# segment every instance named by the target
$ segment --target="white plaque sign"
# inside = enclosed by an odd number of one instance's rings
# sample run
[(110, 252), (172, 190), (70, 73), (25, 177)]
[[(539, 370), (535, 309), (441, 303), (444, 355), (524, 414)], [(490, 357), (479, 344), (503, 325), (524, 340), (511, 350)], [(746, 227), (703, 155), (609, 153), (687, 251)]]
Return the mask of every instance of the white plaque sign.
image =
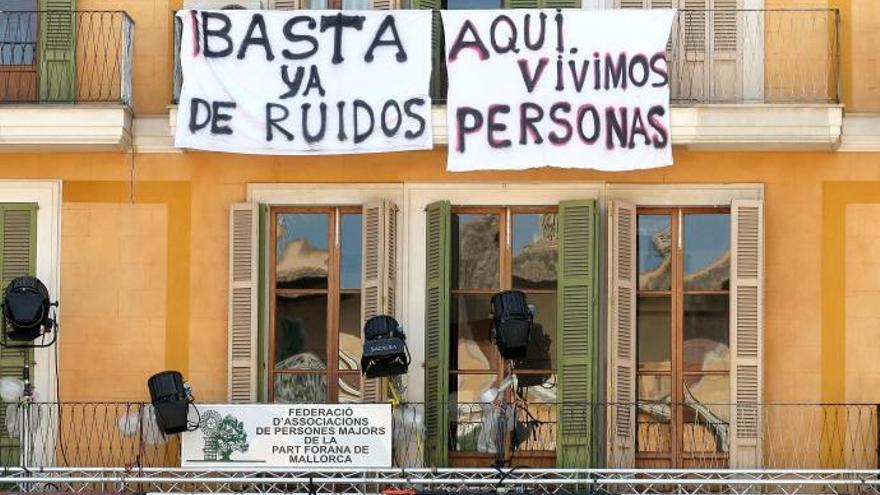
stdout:
[(182, 434), (182, 466), (187, 467), (333, 468), (338, 467), (379, 468), (392, 466), (392, 412), (390, 404), (255, 404), (251, 405), (200, 405), (200, 429)]

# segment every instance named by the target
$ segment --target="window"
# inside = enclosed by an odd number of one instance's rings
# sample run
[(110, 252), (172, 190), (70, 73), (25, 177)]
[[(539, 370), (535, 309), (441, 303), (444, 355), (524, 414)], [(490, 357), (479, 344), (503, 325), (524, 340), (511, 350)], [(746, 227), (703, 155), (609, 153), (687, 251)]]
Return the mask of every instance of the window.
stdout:
[[(526, 400), (535, 418), (550, 416), (548, 407), (539, 404), (556, 402), (555, 364), (557, 257), (556, 206), (524, 208), (453, 208), (451, 217), (452, 235), (449, 360), (451, 400), (457, 405), (458, 421), (454, 420), (455, 435), (451, 439), (453, 451), (493, 451), (495, 439), (488, 439), (482, 430), (490, 428), (482, 412), (486, 402), (491, 402), (492, 393), (511, 373), (510, 367), (502, 360), (494, 343), (490, 339), (490, 298), (499, 290), (516, 289), (526, 293), (529, 305), (534, 309), (535, 318), (529, 350), (525, 359), (514, 364), (516, 388), (506, 390), (507, 400), (513, 400), (516, 395)], [(540, 435), (542, 441), (529, 443), (529, 450), (554, 450), (555, 436), (552, 431)]]
[(710, 465), (715, 461), (725, 465), (729, 448), (727, 438), (730, 421), (730, 337), (731, 219), (728, 209), (641, 208), (637, 216), (637, 299), (636, 310), (637, 356), (637, 460), (647, 465), (660, 467)]
[(362, 220), (361, 207), (328, 207), (324, 208), (271, 208), (272, 280), (270, 302), (270, 319), (269, 400), (277, 402), (349, 402), (362, 400), (360, 367), (361, 347)]
[(3, 4), (3, 11), (0, 11), (0, 101), (33, 101), (36, 97), (36, 83), (37, 79), (36, 57), (38, 33), (38, 15), (36, 11), (37, 5), (36, 0), (9, 0)]
[[(519, 464), (540, 467), (584, 468), (596, 463), (596, 419), (591, 403), (596, 401), (598, 320), (597, 227), (598, 219), (595, 200), (570, 199), (553, 206), (506, 207), (453, 207), (445, 200), (425, 204), (426, 229), (424, 322), (425, 342), (425, 402), (444, 405), (425, 409), (425, 464), (431, 466), (489, 466), (503, 453), (505, 459), (517, 454)], [(499, 358), (494, 343), (489, 341), (490, 295), (504, 289), (522, 289), (535, 309), (535, 326), (526, 357), (510, 371)], [(502, 416), (508, 418), (511, 433), (499, 428)]]

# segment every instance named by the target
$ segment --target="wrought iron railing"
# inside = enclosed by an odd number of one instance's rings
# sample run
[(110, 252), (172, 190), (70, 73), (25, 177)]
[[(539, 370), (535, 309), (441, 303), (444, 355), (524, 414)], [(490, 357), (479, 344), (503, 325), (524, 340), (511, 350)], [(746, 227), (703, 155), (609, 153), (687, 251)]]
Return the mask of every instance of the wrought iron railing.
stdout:
[(707, 103), (836, 103), (840, 101), (839, 88), (840, 60), (839, 11), (831, 9), (703, 10), (684, 9), (677, 12), (667, 48), (672, 102), (682, 104)]
[[(393, 420), (394, 462), (397, 467), (424, 467), (425, 407), (448, 407), (447, 444), (452, 459), (459, 453), (495, 455), (500, 451), (521, 456), (557, 451), (558, 418), (562, 409), (576, 410), (596, 449), (586, 461), (575, 461), (575, 465), (631, 467), (611, 440), (610, 414), (625, 407), (636, 417), (634, 445), (637, 466), (643, 459), (667, 458), (666, 467), (679, 468), (672, 450), (691, 467), (722, 469), (729, 467), (732, 404), (645, 402), (626, 404), (513, 403), (460, 403), (445, 405), (414, 403), (395, 406)], [(151, 405), (139, 403), (62, 403), (4, 404), (0, 413), (0, 460), (3, 467), (25, 466), (33, 469), (54, 466), (138, 468), (179, 466), (179, 437), (161, 435), (156, 425)], [(816, 469), (841, 468), (878, 469), (878, 404), (763, 404), (747, 406), (759, 414), (761, 458), (751, 465), (738, 465), (744, 468)]]
[[(840, 102), (840, 66), (839, 11), (832, 9), (701, 10), (686, 9), (677, 11), (667, 46), (671, 99), (673, 104), (688, 105), (718, 103), (831, 104)], [(444, 103), (446, 98), (445, 67), (442, 63), (443, 57), (436, 57), (442, 64), (434, 66), (431, 90), (434, 103)], [(173, 102), (177, 103), (183, 78), (179, 62), (180, 24), (176, 19), (174, 57)]]
[(27, 103), (115, 103), (132, 105), (132, 76), (134, 23), (127, 13), (118, 11), (0, 11), (0, 104)]

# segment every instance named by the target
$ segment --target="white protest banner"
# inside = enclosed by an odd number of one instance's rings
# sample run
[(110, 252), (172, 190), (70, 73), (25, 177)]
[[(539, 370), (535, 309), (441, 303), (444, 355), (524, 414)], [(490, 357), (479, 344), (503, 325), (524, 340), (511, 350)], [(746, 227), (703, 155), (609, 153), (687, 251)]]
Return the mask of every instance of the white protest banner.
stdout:
[(381, 152), (432, 148), (429, 84), (431, 68), (431, 11), (312, 11), (182, 10), (177, 15), (182, 24), (180, 57), (183, 75), (175, 138), (176, 147), (243, 153), (288, 155)]
[(392, 413), (390, 404), (250, 404), (246, 405), (199, 405), (200, 417), (198, 430), (183, 433), (181, 461), (183, 467), (254, 467), (313, 468), (364, 467), (382, 468), (392, 466)]
[(448, 118), (449, 146), (447, 168), (452, 171), (488, 169), (521, 169), (544, 166), (588, 168), (603, 170), (627, 170), (672, 165), (669, 117), (669, 79), (665, 52), (674, 10), (596, 10), (516, 9), (512, 10), (443, 10), (449, 84), (448, 97)]

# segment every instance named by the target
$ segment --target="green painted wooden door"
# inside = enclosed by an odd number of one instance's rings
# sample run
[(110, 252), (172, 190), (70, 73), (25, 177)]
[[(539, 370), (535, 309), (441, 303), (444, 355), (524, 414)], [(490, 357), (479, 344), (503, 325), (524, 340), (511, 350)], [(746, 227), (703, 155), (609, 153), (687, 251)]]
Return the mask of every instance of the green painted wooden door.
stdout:
[[(0, 295), (13, 278), (26, 275), (36, 275), (36, 218), (37, 206), (33, 204), (0, 204)], [(8, 433), (6, 418), (8, 404), (0, 404), (0, 466), (13, 466), (20, 465), (20, 446), (19, 439), (10, 437)], [(28, 350), (1, 348), (0, 349), (0, 377), (10, 377), (23, 378), (23, 368), (26, 360), (33, 356)]]
[(427, 209), (426, 228), (426, 285), (425, 318), (425, 415), (426, 426), (425, 461), (426, 466), (445, 467), (447, 462), (448, 444), (448, 422), (449, 400), (448, 396), (449, 296), (451, 272), (450, 258), (451, 250), (451, 225), (450, 204), (447, 200), (429, 204)]
[(75, 101), (76, 71), (75, 59), (76, 53), (76, 0), (40, 0), (39, 55), (38, 65), (39, 101), (49, 103)]
[(558, 283), (557, 340), (558, 392), (559, 405), (557, 431), (557, 466), (563, 468), (581, 468), (592, 467), (596, 459), (597, 376), (598, 288), (597, 264), (598, 254), (596, 204), (594, 200), (564, 201), (559, 204), (558, 233)]

